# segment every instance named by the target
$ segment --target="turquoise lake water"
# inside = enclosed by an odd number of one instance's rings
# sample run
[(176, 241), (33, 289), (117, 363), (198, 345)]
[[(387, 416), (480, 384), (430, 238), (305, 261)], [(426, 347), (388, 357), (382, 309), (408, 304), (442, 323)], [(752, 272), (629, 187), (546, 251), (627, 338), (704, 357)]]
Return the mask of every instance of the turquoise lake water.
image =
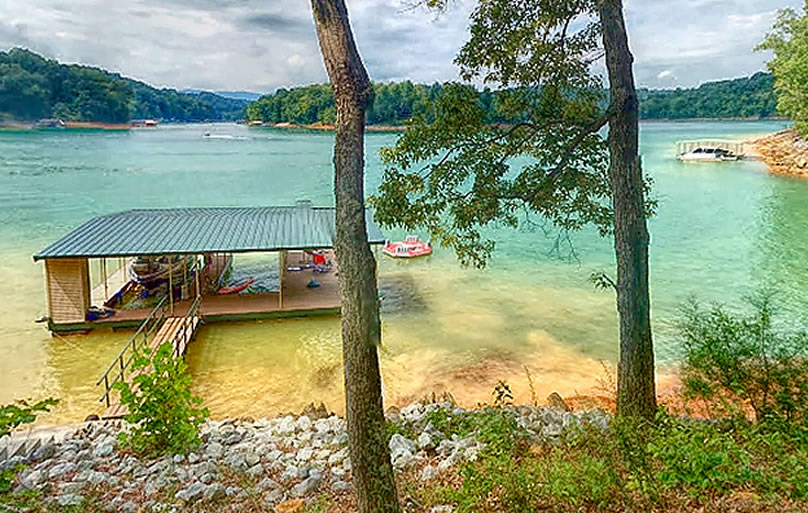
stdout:
[[(78, 420), (99, 409), (95, 380), (129, 337), (126, 332), (52, 338), (43, 326), (32, 321), (46, 312), (42, 265), (33, 263), (30, 255), (92, 216), (141, 207), (283, 205), (307, 198), (320, 205), (332, 205), (331, 133), (248, 128), (235, 125), (184, 125), (126, 132), (0, 132), (0, 395), (0, 404), (18, 398), (51, 395), (63, 399), (60, 408), (48, 418), (55, 421)], [(511, 382), (518, 399), (528, 394), (524, 367), (528, 368), (540, 395), (586, 393), (604, 376), (601, 362), (614, 362), (617, 348), (616, 317), (613, 294), (594, 290), (587, 278), (594, 271), (613, 271), (612, 243), (589, 230), (572, 237), (577, 260), (553, 254), (553, 240), (539, 230), (494, 230), (497, 248), (488, 270), (461, 269), (451, 252), (440, 248), (427, 260), (403, 262), (382, 258), (380, 270), (384, 331), (382, 365), (387, 403), (403, 403), (433, 391), (449, 390), (465, 404), (488, 400), (498, 378)], [(776, 288), (780, 301), (792, 312), (805, 312), (808, 305), (808, 182), (766, 174), (762, 163), (682, 164), (674, 160), (675, 140), (704, 137), (745, 139), (784, 128), (780, 122), (692, 122), (642, 124), (641, 147), (646, 172), (654, 178), (659, 214), (650, 222), (652, 298), (656, 348), (661, 374), (676, 363), (678, 353), (671, 323), (678, 305), (692, 295), (701, 300), (734, 302), (763, 284)], [(339, 319), (319, 318), (204, 326), (187, 357), (196, 389), (216, 416), (249, 414), (255, 416), (294, 410), (313, 400), (324, 400), (331, 409), (341, 411)], [(394, 142), (396, 134), (367, 135), (367, 191), (376, 190), (380, 174), (378, 149)], [(236, 265), (258, 265), (259, 257), (239, 257)], [(204, 131), (233, 138), (203, 138)], [(406, 235), (392, 229), (391, 238)]]

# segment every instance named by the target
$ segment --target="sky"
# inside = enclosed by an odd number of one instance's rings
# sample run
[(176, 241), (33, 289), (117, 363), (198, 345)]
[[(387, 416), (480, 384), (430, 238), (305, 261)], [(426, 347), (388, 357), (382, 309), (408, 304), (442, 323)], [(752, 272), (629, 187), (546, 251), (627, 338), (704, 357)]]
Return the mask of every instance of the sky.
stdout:
[[(308, 0), (0, 0), (0, 49), (22, 46), (63, 62), (95, 65), (162, 87), (271, 92), (277, 89), (327, 80), (319, 53)], [(654, 88), (692, 87), (707, 81), (738, 77), (764, 70), (768, 54), (752, 51), (771, 26), (778, 8), (802, 6), (802, 0), (624, 0), (631, 47), (635, 57), (635, 74), (639, 86)], [(448, 12), (439, 16), (419, 8), (409, 8), (413, 0), (346, 0), (357, 43), (372, 80), (381, 81), (409, 79), (416, 82), (459, 80), (453, 58), (468, 36), (468, 16), (476, 0), (457, 0)]]

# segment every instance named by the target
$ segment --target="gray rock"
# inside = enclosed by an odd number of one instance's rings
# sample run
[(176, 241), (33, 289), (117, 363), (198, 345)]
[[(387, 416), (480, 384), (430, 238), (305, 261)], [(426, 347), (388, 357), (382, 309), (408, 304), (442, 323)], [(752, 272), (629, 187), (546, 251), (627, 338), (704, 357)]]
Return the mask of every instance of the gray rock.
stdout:
[(56, 497), (56, 501), (58, 505), (63, 507), (74, 506), (78, 506), (84, 501), (84, 497), (82, 495), (75, 493), (67, 493)]
[(330, 471), (333, 476), (339, 479), (340, 479), (346, 475), (346, 471), (343, 468), (339, 467), (332, 467)]
[(429, 449), (434, 447), (434, 443), (430, 434), (426, 432), (422, 432), (419, 436), (417, 440), (417, 447), (420, 449)]
[(345, 491), (350, 490), (351, 486), (351, 484), (345, 481), (335, 481), (332, 485), (331, 487), (333, 491), (337, 492), (341, 492)]
[(226, 492), (224, 486), (219, 483), (214, 483), (205, 487), (203, 494), (203, 498), (208, 501), (221, 499), (226, 496)]
[(273, 490), (268, 493), (264, 499), (265, 504), (270, 505), (274, 505), (281, 502), (284, 497), (284, 491), (279, 488)]
[(242, 441), (243, 436), (240, 432), (234, 431), (228, 435), (222, 440), (222, 444), (228, 446), (234, 445)]
[(314, 491), (319, 487), (320, 483), (320, 479), (315, 477), (308, 477), (296, 485), (291, 489), (291, 495), (295, 497), (301, 497), (306, 495)]
[(299, 469), (295, 465), (290, 465), (284, 470), (280, 477), (282, 482), (286, 483), (298, 477)]
[(334, 453), (329, 456), (327, 461), (329, 465), (334, 465), (339, 463), (343, 461), (348, 455), (348, 448), (344, 448)]
[(453, 513), (454, 511), (454, 507), (450, 505), (439, 505), (432, 508), (431, 507), (430, 513)]
[(310, 418), (305, 415), (301, 415), (297, 420), (296, 425), (296, 430), (304, 432), (311, 430), (312, 426), (312, 422)]
[(246, 463), (248, 467), (251, 467), (255, 465), (260, 461), (260, 457), (255, 453), (254, 452), (250, 452), (246, 454), (245, 454), (244, 458)]
[(205, 485), (199, 482), (195, 482), (175, 494), (176, 498), (181, 500), (186, 503), (192, 503), (201, 498), (205, 490)]
[(286, 435), (291, 434), (295, 432), (295, 419), (291, 416), (287, 416), (281, 419), (276, 430), (279, 434)]
[(81, 481), (76, 482), (60, 483), (58, 487), (60, 492), (63, 494), (76, 494), (82, 490), (85, 487), (86, 483)]
[(431, 465), (428, 465), (421, 470), (420, 477), (420, 481), (428, 481), (432, 479), (437, 476), (438, 472), (437, 468)]
[(87, 479), (87, 482), (94, 486), (97, 486), (110, 480), (110, 476), (108, 473), (104, 472), (91, 471)]
[(198, 462), (200, 458), (199, 459), (199, 455), (193, 452), (187, 456), (188, 461), (190, 464), (194, 464)]
[(126, 501), (121, 507), (120, 511), (123, 513), (134, 513), (138, 510), (138, 506), (135, 502), (131, 501)]
[(180, 464), (184, 462), (185, 460), (185, 456), (181, 454), (177, 454), (173, 456), (173, 462), (176, 464)]
[(227, 464), (232, 469), (236, 471), (243, 471), (247, 470), (248, 466), (244, 455), (237, 453), (228, 455), (224, 460), (225, 464)]
[(199, 477), (199, 481), (204, 484), (209, 484), (215, 481), (215, 477), (213, 473), (208, 472)]
[(92, 469), (94, 465), (93, 461), (88, 459), (88, 460), (79, 461), (77, 464), (76, 469), (79, 471), (83, 471)]
[(228, 486), (225, 491), (225, 495), (228, 497), (232, 497), (238, 495), (242, 490), (240, 487), (236, 486)]
[(298, 451), (295, 457), (297, 461), (303, 462), (308, 461), (312, 458), (313, 454), (313, 450), (308, 447), (304, 447)]
[(103, 444), (96, 447), (92, 452), (92, 456), (95, 458), (102, 458), (111, 455), (114, 449), (113, 443), (108, 442)]
[(205, 454), (210, 458), (222, 458), (222, 451), (224, 451), (224, 447), (218, 442), (211, 442), (205, 449)]
[(251, 467), (247, 470), (247, 473), (250, 477), (255, 478), (259, 477), (261, 475), (265, 472), (262, 464), (261, 463), (257, 463)]
[(31, 490), (36, 489), (43, 485), (47, 483), (48, 479), (48, 473), (43, 470), (34, 470), (30, 472), (22, 479), (21, 483), (23, 487)]
[(101, 456), (95, 456), (94, 451), (90, 451), (89, 449), (85, 449), (78, 452), (75, 457), (76, 462), (86, 461), (91, 459), (95, 457), (103, 457), (107, 456), (106, 454)]
[(55, 455), (56, 451), (56, 446), (52, 443), (46, 443), (35, 450), (31, 457), (31, 462), (39, 462), (50, 459)]
[(53, 466), (48, 473), (48, 477), (52, 480), (65, 474), (73, 471), (76, 469), (76, 465), (71, 462), (67, 462), (69, 463), (64, 463)]
[(277, 489), (281, 487), (281, 485), (272, 479), (267, 477), (260, 481), (256, 487), (259, 490), (264, 491)]
[(341, 432), (337, 434), (337, 435), (334, 439), (334, 445), (342, 446), (347, 444), (348, 442), (348, 436), (347, 432)]

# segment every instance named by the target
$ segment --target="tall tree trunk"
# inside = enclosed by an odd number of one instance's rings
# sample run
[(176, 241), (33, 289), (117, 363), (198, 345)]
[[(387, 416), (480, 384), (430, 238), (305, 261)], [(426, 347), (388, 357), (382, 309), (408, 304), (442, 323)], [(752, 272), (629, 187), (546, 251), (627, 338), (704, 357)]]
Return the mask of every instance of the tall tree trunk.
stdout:
[(648, 235), (644, 204), (644, 184), (638, 150), (638, 101), (632, 69), (633, 57), (629, 48), (621, 0), (601, 0), (600, 13), (611, 94), (611, 116), (609, 126), (610, 165), (609, 169), (613, 200), (616, 257), (617, 261), (617, 297), (619, 320), (620, 352), (618, 368), (618, 415), (652, 418), (656, 409), (654, 357), (650, 321), (650, 303), (648, 265)]
[(336, 129), (334, 158), (335, 172), (336, 228), (335, 250), (339, 264), (339, 281), (342, 304), (342, 331), (347, 420), (353, 481), (359, 513), (400, 512), (386, 433), (381, 392), (381, 380), (377, 350), (381, 337), (375, 260), (368, 243), (365, 216), (364, 185), (364, 141), (365, 113), (372, 100), (372, 86), (355, 45), (344, 0), (312, 0), (312, 8), (322, 55), (334, 94), (336, 109)]

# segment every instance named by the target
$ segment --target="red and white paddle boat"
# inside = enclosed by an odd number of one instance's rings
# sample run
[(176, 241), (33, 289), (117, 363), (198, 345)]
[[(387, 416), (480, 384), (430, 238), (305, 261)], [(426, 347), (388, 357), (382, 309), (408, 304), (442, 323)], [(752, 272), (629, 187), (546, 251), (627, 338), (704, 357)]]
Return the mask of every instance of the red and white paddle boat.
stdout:
[(391, 257), (398, 258), (412, 258), (430, 255), (432, 252), (432, 247), (431, 243), (422, 241), (415, 235), (408, 235), (404, 241), (397, 242), (387, 241), (382, 250), (383, 253)]

